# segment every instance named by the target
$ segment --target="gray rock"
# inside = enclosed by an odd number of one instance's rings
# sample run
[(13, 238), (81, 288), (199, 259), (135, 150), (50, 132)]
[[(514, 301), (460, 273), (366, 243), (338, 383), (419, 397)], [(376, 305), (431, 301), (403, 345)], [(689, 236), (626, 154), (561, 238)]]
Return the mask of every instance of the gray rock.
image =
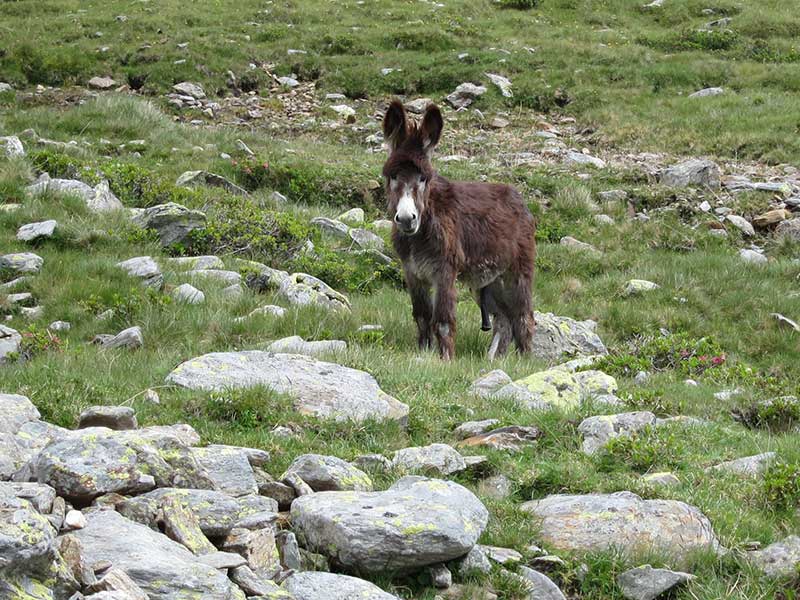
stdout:
[(631, 556), (641, 552), (660, 552), (680, 562), (685, 561), (691, 553), (701, 550), (719, 551), (720, 547), (709, 520), (695, 507), (673, 500), (645, 500), (630, 492), (618, 492), (613, 494), (555, 495), (522, 504), (521, 508), (537, 517), (541, 524), (539, 540), (556, 550), (582, 552), (597, 552), (616, 548)]
[(205, 294), (190, 284), (186, 283), (174, 288), (172, 295), (178, 302), (195, 305), (205, 303)]
[(139, 210), (132, 217), (133, 224), (141, 228), (156, 231), (163, 246), (169, 246), (185, 242), (193, 230), (202, 229), (206, 224), (206, 216), (203, 212), (196, 210), (191, 210), (179, 204), (171, 202), (166, 204), (162, 204)]
[(348, 239), (349, 235), (350, 227), (344, 223), (338, 220), (331, 219), (324, 217), (318, 217), (311, 219), (310, 223), (316, 226), (324, 233), (340, 239)]
[(224, 177), (220, 175), (201, 170), (196, 171), (187, 171), (180, 175), (176, 182), (176, 186), (187, 187), (197, 187), (204, 186), (221, 188), (230, 193), (236, 195), (244, 196), (249, 195), (247, 191)]
[(322, 356), (334, 354), (342, 352), (347, 349), (347, 345), (346, 341), (336, 340), (306, 341), (300, 336), (291, 336), (271, 343), (267, 349), (271, 352), (277, 353), (300, 354), (310, 356)]
[(762, 253), (749, 249), (740, 249), (739, 254), (740, 258), (745, 262), (753, 264), (766, 264), (768, 261), (767, 257)]
[(167, 378), (167, 382), (191, 389), (222, 390), (233, 388), (247, 388), (262, 384), (279, 393), (287, 393), (295, 398), (294, 406), (300, 413), (338, 420), (363, 421), (367, 419), (392, 420), (405, 424), (408, 416), (408, 407), (382, 391), (373, 377), (365, 372), (299, 355), (280, 354), (258, 351), (214, 353), (192, 359), (178, 366)]
[(0, 393), (0, 432), (6, 433), (17, 434), (25, 424), (32, 421), (36, 421), (40, 418), (40, 414), (38, 410), (30, 401), (27, 397), (21, 395)]
[(495, 85), (497, 86), (500, 91), (502, 96), (507, 98), (513, 97), (513, 92), (511, 91), (512, 83), (509, 79), (504, 76), (497, 74), (489, 73), (485, 73), (486, 77)]
[(483, 398), (487, 398), (499, 389), (512, 382), (511, 378), (503, 371), (498, 368), (489, 372), (475, 380), (470, 387), (469, 392)]
[(178, 257), (169, 259), (169, 262), (179, 267), (188, 268), (192, 270), (219, 269), (224, 271), (225, 263), (219, 257), (211, 255), (204, 256)]
[[(458, 426), (454, 431), (454, 435), (459, 439), (463, 440), (474, 436), (483, 434), (491, 430), (498, 425), (500, 421), (497, 419), (488, 419), (480, 421), (474, 421), (466, 422)], [(508, 378), (510, 383), (510, 378)]]
[[(268, 316), (280, 318), (286, 315), (286, 309), (275, 305), (267, 305), (257, 308), (250, 312), (247, 316), (234, 319), (235, 322), (245, 322), (252, 318), (262, 316)], [(301, 340), (303, 339), (298, 336), (294, 336)], [(300, 352), (303, 353), (308, 354), (308, 352)], [(284, 338), (287, 339), (294, 339), (292, 338)]]
[(800, 241), (800, 218), (796, 218), (784, 221), (777, 226), (776, 231), (776, 237), (796, 241)]
[(110, 335), (102, 334), (95, 337), (93, 341), (104, 348), (113, 349), (119, 348), (136, 349), (140, 348), (144, 345), (142, 333), (140, 327), (136, 326), (124, 330), (115, 335)]
[(90, 211), (98, 213), (117, 211), (124, 208), (121, 202), (111, 191), (106, 180), (93, 187), (77, 180), (59, 179), (54, 179), (44, 176), (25, 190), (30, 194), (34, 196), (46, 193), (61, 195), (75, 196), (83, 200)]
[(198, 556), (198, 561), (219, 570), (235, 569), (246, 564), (246, 560), (239, 554), (218, 551), (207, 554)]
[(478, 483), (478, 491), (479, 495), (495, 499), (504, 499), (509, 497), (513, 491), (513, 484), (511, 480), (504, 475), (500, 474), (486, 478)]
[(13, 329), (0, 324), (0, 365), (7, 363), (13, 357), (19, 353), (21, 345), (22, 337), (17, 331)]
[(292, 505), (291, 516), (297, 538), (307, 549), (324, 554), (345, 568), (356, 568), (363, 572), (381, 573), (386, 571), (418, 568), (459, 558), (471, 550), (488, 521), (488, 512), (476, 497), (465, 488), (452, 482), (416, 477), (404, 477), (384, 492), (321, 492), (296, 499)]
[(336, 457), (313, 454), (304, 454), (296, 458), (287, 469), (287, 473), (280, 478), (285, 480), (288, 473), (295, 473), (316, 492), (327, 491), (372, 491), (373, 487), (371, 479), (367, 474), (348, 463)]
[(524, 447), (534, 445), (538, 439), (542, 436), (542, 432), (538, 428), (531, 426), (524, 426), (512, 425), (491, 430), (468, 438), (459, 443), (457, 447), (464, 448), (474, 448), (481, 447), (514, 452), (522, 450)]
[(747, 557), (750, 562), (767, 576), (772, 578), (795, 577), (800, 563), (800, 537), (792, 535), (781, 541), (772, 544), (761, 550), (748, 552)]
[(607, 349), (595, 331), (597, 324), (592, 320), (579, 321), (566, 317), (557, 316), (551, 313), (544, 313), (534, 312), (536, 324), (531, 346), (533, 355), (546, 360), (556, 360), (561, 358), (565, 355), (572, 356), (602, 355), (607, 354)]
[(224, 574), (200, 561), (188, 549), (146, 526), (135, 523), (112, 510), (89, 510), (87, 514), (87, 527), (73, 533), (83, 545), (86, 563), (91, 564), (101, 560), (107, 560), (123, 571), (153, 600), (168, 600), (191, 597), (201, 597), (205, 600), (244, 600), (244, 594), (230, 582)]
[(397, 596), (385, 592), (370, 582), (350, 576), (319, 572), (308, 571), (294, 574), (283, 583), (283, 588), (297, 600), (368, 600), (400, 600)]
[(595, 247), (590, 244), (581, 241), (574, 238), (570, 236), (566, 236), (561, 238), (560, 245), (566, 247), (588, 252), (598, 253), (599, 252)]
[(163, 276), (157, 263), (149, 256), (131, 258), (123, 262), (117, 263), (117, 267), (121, 268), (132, 277), (140, 278), (146, 286), (160, 289), (163, 284)]
[(603, 448), (610, 440), (620, 437), (630, 437), (648, 427), (656, 424), (656, 418), (653, 413), (645, 411), (590, 417), (581, 422), (578, 428), (583, 437), (582, 451), (589, 455), (593, 455)]
[(24, 252), (26, 253), (17, 253), (2, 255), (0, 257), (0, 270), (6, 270), (15, 273), (38, 273), (43, 265), (44, 261), (41, 257), (33, 253)]
[(201, 530), (196, 513), (185, 506), (180, 499), (173, 496), (163, 499), (161, 507), (163, 532), (171, 539), (179, 543), (196, 555), (210, 554), (216, 552), (215, 548)]
[(457, 572), (463, 576), (467, 576), (478, 573), (487, 575), (491, 572), (492, 566), (484, 550), (477, 544), (461, 559), (455, 562)]
[(681, 481), (673, 472), (659, 472), (657, 473), (652, 473), (642, 476), (642, 481), (650, 485), (669, 486), (680, 485)]
[(614, 378), (596, 370), (583, 371), (574, 373), (560, 367), (554, 367), (516, 381), (500, 389), (492, 396), (499, 399), (506, 398), (511, 399), (532, 410), (545, 410), (556, 409), (569, 410), (579, 407), (582, 403), (602, 396), (613, 395), (617, 389), (617, 383)]
[(114, 430), (123, 430), (136, 429), (138, 425), (134, 409), (126, 406), (93, 406), (82, 411), (79, 417), (78, 429), (82, 429), (90, 427), (105, 427)]
[(720, 189), (720, 170), (717, 164), (712, 161), (704, 159), (690, 159), (668, 168), (661, 174), (661, 184), (672, 187), (687, 187), (691, 186), (706, 187), (713, 189)]
[(771, 316), (777, 323), (783, 329), (800, 333), (800, 324), (793, 320), (779, 313), (771, 313), (770, 317)]
[(708, 468), (706, 472), (719, 471), (746, 477), (756, 477), (762, 475), (767, 468), (776, 460), (777, 456), (775, 452), (768, 452), (760, 454), (741, 458), (721, 463)]
[(206, 95), (203, 88), (200, 84), (186, 81), (173, 85), (174, 90), (179, 93), (193, 98), (199, 100), (204, 99)]
[(520, 563), (522, 559), (522, 554), (513, 549), (484, 545), (479, 546), (489, 559), (499, 564), (504, 565)]
[(117, 82), (112, 79), (112, 78), (104, 76), (94, 76), (87, 82), (89, 87), (100, 90), (108, 90), (117, 86)]
[(384, 240), (377, 235), (365, 229), (352, 229), (348, 231), (350, 239), (358, 246), (363, 249), (368, 250), (372, 249), (381, 252), (384, 250)]
[(751, 237), (755, 235), (755, 231), (752, 224), (744, 218), (737, 215), (732, 215), (730, 214), (725, 217), (725, 220), (729, 222), (742, 232), (742, 234), (748, 237)]
[(581, 167), (584, 166), (591, 166), (600, 169), (605, 168), (606, 164), (602, 159), (584, 153), (572, 151), (568, 151), (565, 156), (565, 160), (567, 164)]
[(360, 469), (364, 470), (382, 472), (388, 472), (392, 467), (392, 462), (387, 458), (381, 454), (366, 454), (357, 456), (352, 462), (353, 465)]
[(221, 549), (227, 552), (234, 552), (243, 556), (247, 561), (247, 566), (258, 575), (267, 579), (271, 579), (281, 570), (279, 555), (274, 535), (274, 527), (271, 525), (262, 529), (252, 530), (240, 528), (234, 528), (222, 542)]
[(452, 579), (452, 574), (448, 568), (443, 564), (435, 565), (428, 567), (428, 574), (434, 587), (438, 589), (447, 589), (451, 587), (453, 582)]
[(631, 600), (654, 600), (662, 595), (678, 586), (683, 585), (694, 579), (696, 576), (686, 573), (673, 571), (666, 569), (655, 569), (648, 565), (643, 565), (620, 574), (617, 578), (617, 582), (624, 596)]
[(235, 583), (249, 596), (272, 598), (282, 596), (272, 596), (272, 593), (280, 589), (275, 583), (254, 573), (248, 566), (244, 565), (236, 568), (231, 571), (230, 576), (231, 580)]
[(25, 150), (19, 138), (15, 136), (6, 136), (4, 137), (0, 137), (0, 153), (6, 158), (11, 159), (25, 156)]
[(447, 103), (456, 110), (468, 108), (476, 99), (486, 93), (486, 87), (467, 82), (461, 84), (450, 94), (446, 98)]
[(658, 284), (646, 280), (638, 279), (633, 279), (626, 282), (623, 292), (623, 295), (627, 297), (639, 295), (661, 288)]
[(240, 298), (244, 293), (244, 288), (238, 283), (237, 283), (224, 288), (222, 292), (223, 297), (230, 299)]
[[(56, 532), (46, 517), (37, 510), (33, 503), (19, 496), (19, 491), (8, 484), (0, 483), (0, 550), (0, 595), (7, 591), (2, 584), (22, 580), (27, 577), (45, 579), (49, 579), (51, 575), (51, 566), (56, 558), (54, 543)], [(17, 598), (18, 596), (11, 595), (2, 597)]]
[(708, 88), (704, 88), (689, 95), (688, 98), (702, 98), (720, 95), (725, 93), (724, 89), (719, 87), (712, 87)]
[(601, 201), (606, 202), (621, 202), (625, 201), (628, 197), (628, 193), (624, 190), (618, 189), (603, 191), (598, 193), (598, 197)]
[(229, 285), (237, 285), (242, 281), (242, 277), (238, 272), (226, 270), (214, 269), (196, 269), (188, 272), (187, 274), (191, 277), (214, 280), (222, 284)]
[(361, 224), (365, 222), (365, 217), (363, 209), (359, 208), (353, 208), (341, 214), (337, 218), (337, 220), (345, 223), (349, 223), (355, 225)]
[(331, 310), (341, 310), (349, 312), (350, 308), (350, 303), (347, 297), (334, 290), (322, 281), (312, 276), (302, 273), (295, 273), (284, 279), (279, 286), (279, 294), (294, 306), (317, 306)]
[(411, 447), (399, 450), (394, 453), (392, 461), (393, 467), (404, 472), (428, 472), (444, 476), (466, 470), (466, 463), (460, 453), (452, 447), (446, 444), (433, 444), (423, 447)]
[(71, 323), (64, 321), (54, 321), (48, 325), (48, 330), (55, 332), (66, 332), (70, 331), (71, 327)]
[(528, 593), (528, 600), (566, 600), (565, 596), (554, 582), (548, 577), (542, 573), (521, 565), (518, 569), (518, 573), (525, 582)]
[(244, 496), (258, 493), (258, 485), (251, 465), (246, 452), (239, 448), (219, 446), (210, 446), (206, 448), (196, 448), (192, 450), (199, 464), (205, 469), (217, 490), (232, 496)]
[(47, 221), (32, 223), (21, 226), (18, 230), (16, 236), (17, 240), (27, 242), (34, 241), (40, 238), (49, 238), (53, 236), (57, 223), (55, 220), (47, 220)]

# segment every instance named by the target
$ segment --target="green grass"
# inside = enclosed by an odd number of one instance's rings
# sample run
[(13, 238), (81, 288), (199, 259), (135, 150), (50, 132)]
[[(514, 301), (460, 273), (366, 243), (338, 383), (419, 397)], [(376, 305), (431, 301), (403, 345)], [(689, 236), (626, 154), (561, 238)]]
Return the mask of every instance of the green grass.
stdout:
[[(724, 546), (736, 550), (755, 540), (765, 545), (797, 530), (799, 452), (792, 411), (757, 409), (759, 401), (800, 391), (799, 336), (778, 327), (771, 313), (800, 318), (798, 246), (759, 237), (772, 261), (758, 268), (741, 262), (736, 251), (750, 241), (710, 236), (701, 217), (684, 210), (654, 213), (647, 223), (627, 219), (625, 203), (604, 203), (600, 208), (618, 222), (614, 227), (595, 224), (599, 191), (621, 187), (639, 209), (674, 205), (674, 194), (630, 170), (606, 169), (581, 182), (560, 166), (504, 167), (496, 156), (540, 143), (531, 135), (540, 110), (553, 122), (567, 115), (597, 129), (590, 142), (597, 149), (661, 151), (797, 163), (798, 79), (792, 46), (800, 24), (788, 3), (668, 2), (657, 11), (642, 10), (642, 1), (547, 0), (523, 10), (488, 1), (447, 3), (377, 2), (202, 3), (206, 11), (168, 0), (155, 8), (145, 3), (53, 1), (22, 1), (2, 3), (5, 54), (0, 54), (0, 79), (14, 82), (21, 91), (1, 96), (0, 133), (17, 133), (32, 127), (43, 137), (78, 144), (65, 150), (37, 148), (27, 141), (28, 158), (0, 162), (0, 203), (22, 202), (19, 212), (0, 212), (1, 252), (31, 249), (45, 258), (44, 270), (25, 287), (45, 309), (41, 318), (29, 323), (0, 299), (0, 315), (12, 315), (11, 326), (30, 334), (28, 362), (2, 367), (2, 391), (28, 394), (48, 421), (73, 427), (82, 408), (95, 404), (130, 404), (143, 424), (192, 423), (204, 440), (269, 449), (268, 471), (276, 477), (301, 452), (320, 452), (345, 458), (437, 442), (455, 443), (452, 429), (466, 420), (497, 418), (503, 424), (535, 425), (545, 433), (536, 446), (515, 454), (485, 450), (492, 473), (504, 473), (515, 485), (508, 500), (485, 500), (493, 518), (481, 541), (522, 550), (537, 540), (537, 526), (518, 504), (547, 494), (633, 491), (645, 497), (678, 499), (697, 506), (710, 518)], [(479, 330), (479, 312), (466, 290), (459, 290), (456, 360), (448, 363), (416, 350), (408, 300), (394, 268), (383, 270), (320, 235), (307, 222), (316, 215), (333, 217), (352, 205), (364, 207), (368, 221), (383, 217), (383, 194), (370, 184), (379, 177), (383, 154), (364, 152), (377, 103), (393, 93), (424, 94), (438, 100), (464, 80), (484, 81), (483, 72), (501, 72), (515, 81), (513, 100), (491, 90), (475, 104), (488, 115), (508, 111), (514, 125), (504, 132), (488, 132), (474, 113), (450, 113), (439, 154), (465, 154), (474, 160), (437, 165), (449, 177), (509, 181), (520, 188), (539, 218), (535, 308), (594, 321), (612, 353), (604, 367), (618, 377), (628, 408), (706, 419), (700, 428), (660, 427), (587, 458), (580, 450), (579, 422), (599, 411), (589, 405), (571, 414), (527, 412), (512, 403), (482, 400), (467, 393), (471, 381), (493, 367), (518, 379), (548, 365), (512, 354), (490, 365), (484, 355), (490, 339)], [(311, 309), (290, 309), (284, 319), (261, 317), (238, 324), (234, 319), (278, 298), (248, 292), (238, 300), (225, 299), (218, 284), (202, 282), (207, 303), (188, 307), (169, 301), (169, 291), (187, 279), (164, 260), (192, 247), (163, 249), (120, 216), (92, 216), (75, 198), (28, 198), (22, 190), (41, 170), (94, 182), (106, 177), (127, 208), (173, 201), (208, 212), (209, 228), (197, 236), (194, 250), (219, 253), (231, 269), (242, 269), (240, 258), (317, 274), (351, 296), (352, 315), (334, 315)], [(411, 406), (409, 426), (321, 422), (295, 413), (288, 398), (263, 389), (208, 394), (164, 387), (164, 377), (181, 361), (204, 352), (260, 348), (273, 339), (295, 334), (311, 339), (345, 339), (349, 345), (340, 362), (372, 373), (385, 391)], [(274, 72), (316, 80), (316, 94), (344, 91), (358, 109), (356, 128), (327, 128), (324, 107), (307, 127), (281, 120), (279, 109), (251, 127), (183, 125), (161, 97), (178, 80), (200, 81), (212, 97), (230, 95), (225, 83), (228, 68), (274, 106), (264, 70), (249, 70), (249, 63), (274, 62)], [(690, 566), (698, 579), (677, 599), (795, 598), (792, 585), (761, 580), (735, 552), (725, 558), (698, 556)], [(605, 553), (571, 557), (552, 575), (570, 597), (604, 600), (622, 598), (613, 578), (640, 561), (662, 566), (663, 556), (630, 558)], [(144, 84), (139, 98), (108, 93), (78, 105), (61, 95), (27, 97), (34, 85), (79, 85), (97, 73)], [(704, 470), (717, 462), (767, 451), (776, 451), (782, 460), (764, 479), (742, 480)], [(113, 265), (141, 254), (160, 258), (166, 279), (165, 293), (148, 293)], [(215, 189), (189, 191), (175, 186), (176, 176), (189, 169), (206, 169), (229, 177), (252, 192), (246, 201)], [(114, 333), (133, 324), (142, 327), (146, 346), (138, 351), (106, 351), (88, 343), (96, 333)], [(19, 225), (49, 218), (60, 222), (55, 238), (29, 246), (14, 239)], [(436, 593), (420, 578), (378, 580), (404, 598), (431, 599)], [(497, 571), (486, 580), (467, 581), (473, 591), (491, 585), (503, 600), (519, 598), (515, 583)], [(752, 216), (766, 208), (765, 195), (747, 194), (730, 201), (737, 212)], [(632, 277), (652, 280), (662, 287), (641, 297), (623, 297), (624, 283)], [(643, 473), (675, 471), (682, 484), (656, 489), (641, 480)], [(696, 34), (703, 23), (728, 15), (734, 34)], [(723, 85), (730, 93), (698, 102), (684, 96), (709, 85)], [(594, 245), (602, 254), (582, 253), (557, 244), (567, 234)], [(43, 336), (45, 326), (56, 319), (71, 321), (73, 328), (53, 341)], [(310, 237), (322, 260), (298, 258), (294, 250)], [(271, 434), (274, 425), (297, 424), (300, 434), (288, 439)], [(727, 401), (713, 400), (714, 392), (739, 386), (744, 394)], [(631, 378), (642, 368), (654, 373), (645, 386), (636, 386)], [(708, 369), (698, 355), (725, 356), (724, 364)], [(364, 323), (381, 323), (382, 334), (357, 334)], [(146, 404), (142, 393), (157, 388), (162, 404)], [(700, 192), (685, 192), (677, 202), (699, 203)], [(240, 138), (257, 153), (249, 159), (237, 147)], [(455, 479), (477, 490), (476, 474)], [(288, 195), (289, 205), (275, 203), (273, 189)], [(100, 322), (96, 314), (113, 307), (113, 319)], [(749, 428), (731, 414), (750, 411)], [(375, 477), (380, 487), (391, 484), (392, 474)], [(120, 147), (132, 140), (145, 140), (142, 148)], [(287, 55), (288, 48), (306, 49), (307, 55)], [(381, 77), (383, 66), (404, 69)]]

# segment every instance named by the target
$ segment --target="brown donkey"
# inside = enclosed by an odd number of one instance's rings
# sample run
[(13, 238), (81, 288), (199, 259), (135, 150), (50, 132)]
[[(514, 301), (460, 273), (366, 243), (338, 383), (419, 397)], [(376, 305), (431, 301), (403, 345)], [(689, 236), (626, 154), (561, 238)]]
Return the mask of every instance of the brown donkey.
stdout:
[[(412, 310), (418, 331), (419, 348), (429, 348), (435, 335), (441, 357), (450, 360), (454, 354), (456, 299), (455, 283), (457, 278), (471, 288), (482, 310), (485, 326), (488, 313), (494, 317), (494, 335), (489, 351), (489, 359), (506, 352), (512, 337), (519, 351), (529, 352), (534, 324), (531, 303), (531, 292), (535, 259), (535, 222), (518, 191), (508, 185), (471, 182), (452, 182), (437, 174), (431, 163), (431, 155), (440, 138), (444, 123), (440, 110), (434, 105), (428, 106), (420, 125), (410, 122), (401, 101), (393, 100), (385, 114), (383, 128), (390, 155), (383, 169), (387, 192), (389, 217), (393, 220), (392, 242), (401, 259), (412, 303)], [(435, 299), (431, 300), (431, 287), (435, 288)]]

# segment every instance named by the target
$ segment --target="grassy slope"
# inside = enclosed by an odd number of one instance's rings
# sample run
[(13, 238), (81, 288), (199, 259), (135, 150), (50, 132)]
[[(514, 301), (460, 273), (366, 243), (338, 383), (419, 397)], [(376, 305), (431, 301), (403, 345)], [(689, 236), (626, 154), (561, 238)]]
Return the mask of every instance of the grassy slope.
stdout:
[[(3, 369), (3, 390), (28, 394), (50, 420), (69, 426), (83, 407), (99, 403), (132, 402), (144, 423), (192, 422), (206, 440), (264, 447), (274, 454), (270, 470), (276, 476), (298, 452), (319, 451), (349, 458), (363, 452), (386, 452), (412, 444), (452, 441), (451, 428), (466, 419), (497, 417), (504, 423), (536, 424), (548, 433), (538, 447), (513, 456), (489, 452), (494, 468), (515, 480), (517, 493), (507, 501), (488, 501), (494, 517), (483, 541), (522, 549), (536, 539), (535, 525), (517, 511), (518, 502), (549, 493), (632, 490), (649, 497), (676, 498), (699, 506), (711, 519), (724, 544), (732, 549), (752, 539), (767, 543), (798, 529), (796, 512), (769, 504), (762, 484), (703, 474), (703, 468), (722, 460), (774, 449), (789, 463), (800, 464), (795, 435), (746, 430), (727, 415), (740, 400), (721, 402), (710, 398), (724, 383), (702, 376), (698, 388), (685, 387), (682, 373), (667, 370), (641, 389), (622, 378), (623, 396), (662, 415), (688, 414), (712, 421), (701, 433), (678, 429), (647, 437), (635, 451), (608, 460), (583, 457), (574, 427), (592, 408), (573, 415), (539, 415), (467, 395), (468, 384), (488, 367), (482, 355), (489, 339), (478, 331), (477, 311), (465, 293), (459, 307), (458, 360), (446, 365), (414, 348), (407, 300), (402, 292), (387, 286), (372, 295), (353, 295), (353, 316), (335, 317), (311, 310), (293, 311), (283, 320), (261, 319), (242, 325), (232, 319), (272, 299), (249, 294), (234, 302), (223, 299), (214, 285), (203, 285), (209, 301), (202, 307), (183, 308), (146, 295), (112, 266), (120, 259), (163, 251), (128, 234), (118, 221), (94, 218), (71, 200), (47, 198), (0, 217), (0, 247), (4, 252), (24, 249), (13, 237), (19, 224), (54, 217), (64, 227), (57, 238), (36, 247), (46, 266), (29, 288), (46, 309), (38, 327), (60, 318), (74, 323), (62, 352), (43, 352), (27, 364)], [(791, 65), (745, 61), (748, 46), (766, 30), (769, 44), (782, 48), (796, 18), (783, 3), (741, 8), (734, 22), (740, 38), (731, 49), (715, 53), (691, 51), (667, 55), (651, 46), (690, 25), (705, 23), (701, 3), (669, 3), (661, 17), (638, 10), (638, 2), (581, 3), (561, 1), (529, 13), (499, 10), (487, 3), (451, 3), (435, 12), (424, 3), (293, 3), (281, 8), (248, 1), (186, 16), (184, 5), (70, 2), (37, 2), (50, 19), (31, 19), (28, 2), (4, 3), (2, 9), (12, 42), (0, 66), (0, 78), (24, 82), (18, 56), (24, 40), (46, 40), (65, 30), (60, 51), (37, 43), (37, 51), (61, 62), (75, 49), (75, 81), (105, 72), (118, 76), (149, 72), (146, 89), (155, 93), (186, 77), (223, 90), (227, 67), (243, 73), (249, 60), (274, 60), (284, 72), (306, 68), (285, 58), (289, 46), (313, 51), (300, 62), (319, 65), (321, 90), (382, 95), (399, 90), (437, 95), (488, 70), (506, 72), (516, 83), (519, 98), (538, 103), (561, 84), (576, 99), (562, 111), (601, 126), (598, 139), (642, 148), (790, 160), (796, 157), (795, 139), (786, 135), (785, 123), (796, 123)], [(583, 199), (614, 185), (649, 197), (629, 174), (612, 172), (578, 184), (570, 176), (544, 168), (506, 172), (482, 164), (480, 150), (475, 164), (441, 166), (446, 175), (512, 178), (525, 189), (543, 188), (552, 207), (541, 219), (552, 240), (567, 234), (595, 244), (604, 254), (596, 258), (542, 242), (536, 291), (538, 309), (597, 320), (606, 343), (620, 350), (634, 337), (667, 328), (696, 338), (711, 334), (732, 361), (775, 376), (781, 392), (796, 392), (800, 366), (797, 338), (775, 327), (770, 312), (798, 317), (796, 248), (769, 246), (774, 261), (763, 269), (743, 265), (735, 255), (740, 239), (719, 240), (669, 214), (644, 223), (624, 221), (624, 206), (605, 206), (621, 225), (596, 227)], [(319, 423), (293, 415), (286, 399), (261, 391), (209, 395), (161, 389), (162, 405), (145, 405), (139, 393), (157, 385), (179, 361), (205, 351), (255, 347), (268, 340), (295, 333), (313, 339), (347, 339), (351, 346), (341, 362), (373, 373), (387, 392), (412, 405), (409, 431), (374, 425), (360, 427)], [(11, 97), (0, 122), (2, 132), (34, 127), (45, 137), (93, 142), (74, 159), (92, 166), (103, 161), (100, 137), (118, 144), (139, 138), (148, 142), (140, 159), (122, 151), (118, 160), (143, 166), (167, 180), (189, 167), (234, 173), (217, 152), (236, 154), (234, 140), (241, 136), (262, 158), (307, 166), (317, 160), (360, 168), (356, 177), (376, 176), (381, 159), (322, 130), (276, 136), (230, 129), (194, 129), (177, 124), (135, 100), (113, 99), (66, 110), (20, 105)], [(679, 598), (785, 598), (732, 557), (721, 561), (699, 557), (695, 570), (699, 582)], [(612, 576), (627, 564), (617, 556), (603, 555), (571, 560), (558, 575), (565, 588), (583, 598), (620, 598)], [(95, 333), (115, 331), (134, 323), (143, 327), (146, 347), (139, 352), (103, 352), (86, 343)], [(16, 199), (30, 163), (0, 163), (0, 181), (6, 201)], [(110, 323), (97, 322), (85, 303), (115, 304), (115, 295), (139, 299)], [(677, 96), (711, 83), (734, 87), (738, 93), (698, 105)], [(677, 471), (683, 483), (669, 490), (648, 490), (637, 478), (644, 471)], [(632, 277), (656, 280), (663, 288), (644, 298), (622, 299), (622, 283)], [(526, 375), (545, 365), (512, 355), (496, 363), (514, 377)], [(744, 386), (746, 398), (766, 398), (759, 379), (743, 377), (724, 382)], [(337, 207), (315, 204), (289, 207), (302, 219), (315, 214), (336, 215)], [(304, 433), (290, 441), (270, 435), (272, 425), (299, 423)], [(354, 332), (360, 323), (382, 323), (386, 330), (382, 339), (361, 338)], [(154, 62), (122, 60), (144, 42), (161, 42), (145, 52)], [(492, 91), (478, 105), (485, 110), (503, 110), (503, 100)], [(418, 581), (399, 591), (421, 599), (434, 596)], [(397, 31), (410, 31), (406, 47), (421, 43), (420, 50), (395, 50)], [(388, 80), (375, 73), (386, 65), (405, 69)], [(331, 54), (324, 45), (339, 40), (351, 53)], [(591, 574), (579, 583), (576, 570), (585, 559)], [(513, 598), (510, 587), (498, 574), (492, 583)], [(515, 51), (511, 58), (488, 49), (493, 45)], [(213, 212), (206, 195), (190, 201)], [(269, 208), (268, 188), (253, 194)], [(216, 151), (197, 153), (191, 148), (215, 143)], [(181, 274), (167, 271), (168, 283), (182, 283)], [(458, 62), (460, 51), (469, 51), (475, 62)], [(117, 13), (130, 16), (124, 24), (112, 20)], [(187, 67), (171, 65), (188, 53)], [(101, 44), (112, 47), (108, 54), (93, 52)], [(432, 65), (429, 75), (411, 66)], [(469, 117), (461, 115), (457, 124), (470, 127)], [(18, 316), (11, 326), (28, 327)], [(174, 47), (188, 40), (187, 52)]]

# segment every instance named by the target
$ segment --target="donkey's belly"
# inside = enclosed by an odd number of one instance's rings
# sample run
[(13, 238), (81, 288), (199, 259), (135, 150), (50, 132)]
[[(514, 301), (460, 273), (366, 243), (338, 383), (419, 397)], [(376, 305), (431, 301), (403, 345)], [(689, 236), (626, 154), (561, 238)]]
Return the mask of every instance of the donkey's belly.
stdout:
[(489, 268), (481, 268), (463, 272), (458, 278), (475, 293), (494, 282), (505, 271), (498, 268), (487, 267)]

